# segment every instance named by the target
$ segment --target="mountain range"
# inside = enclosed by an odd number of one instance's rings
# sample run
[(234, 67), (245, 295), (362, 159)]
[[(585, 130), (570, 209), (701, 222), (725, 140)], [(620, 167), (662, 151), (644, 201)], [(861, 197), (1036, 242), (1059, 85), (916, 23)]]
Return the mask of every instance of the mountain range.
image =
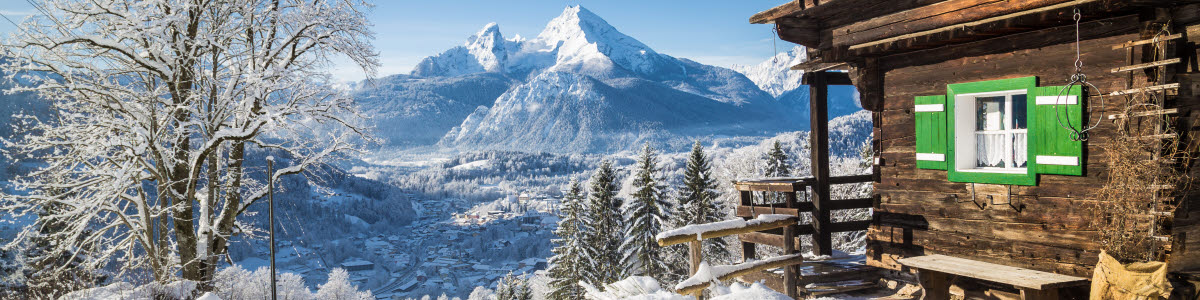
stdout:
[[(548, 24), (535, 38), (505, 38), (495, 22), (486, 25), (461, 45), (421, 60), (410, 74), (394, 75), (356, 85), (355, 97), (374, 118), (386, 146), (435, 146), (465, 150), (510, 150), (564, 152), (608, 152), (630, 149), (644, 143), (714, 136), (765, 136), (780, 132), (808, 129), (808, 89), (799, 84), (799, 72), (787, 68), (803, 60), (803, 48), (792, 49), (756, 66), (722, 68), (660, 53), (634, 38), (624, 34), (602, 18), (580, 6), (570, 6)], [(852, 88), (832, 89), (830, 118), (857, 112), (856, 95)]]

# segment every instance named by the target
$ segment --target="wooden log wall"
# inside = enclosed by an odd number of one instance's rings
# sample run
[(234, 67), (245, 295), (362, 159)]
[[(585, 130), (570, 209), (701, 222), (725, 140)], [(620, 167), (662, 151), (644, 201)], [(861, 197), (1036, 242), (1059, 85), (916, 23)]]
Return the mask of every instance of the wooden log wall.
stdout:
[[(883, 102), (875, 117), (875, 138), (881, 159), (880, 182), (874, 186), (881, 199), (867, 241), (868, 264), (889, 269), (902, 270), (896, 258), (930, 254), (943, 254), (1001, 264), (1089, 278), (1101, 247), (1092, 225), (1098, 222), (1094, 209), (1098, 204), (1090, 193), (1106, 183), (1103, 146), (1114, 141), (1116, 127), (1112, 122), (1102, 122), (1085, 145), (1085, 176), (1040, 175), (1038, 186), (1012, 186), (948, 182), (946, 171), (916, 169), (913, 101), (916, 96), (946, 94), (946, 84), (1032, 76), (1038, 76), (1039, 86), (1063, 85), (1074, 72), (1075, 46), (1075, 26), (1065, 26), (998, 37), (986, 40), (877, 58), (883, 73)], [(1112, 68), (1128, 65), (1126, 50), (1111, 50), (1113, 45), (1139, 38), (1142, 25), (1139, 16), (1129, 15), (1082, 23), (1082, 56), (1089, 81), (1106, 93), (1127, 88), (1126, 73), (1110, 73)], [(1091, 120), (1121, 111), (1124, 98), (1110, 98), (1105, 107), (1089, 100), (1094, 109)], [(1145, 80), (1144, 75), (1136, 71), (1135, 80)]]
[[(1196, 139), (1200, 137), (1200, 128), (1193, 126), (1200, 123), (1200, 64), (1196, 58), (1200, 56), (1200, 47), (1196, 47), (1200, 40), (1200, 4), (1191, 4), (1172, 11), (1172, 19), (1181, 24), (1186, 24), (1184, 32), (1189, 41), (1179, 46), (1180, 57), (1184, 58), (1184, 65), (1178, 70), (1181, 86), (1179, 101), (1181, 109), (1192, 110), (1191, 118), (1182, 122), (1190, 122), (1190, 135), (1185, 135), (1186, 138)], [(1169, 262), (1170, 271), (1200, 270), (1200, 192), (1194, 191), (1200, 186), (1194, 181), (1191, 189), (1174, 216), (1172, 246), (1173, 252)], [(1200, 177), (1200, 169), (1194, 162), (1189, 174), (1194, 180)]]

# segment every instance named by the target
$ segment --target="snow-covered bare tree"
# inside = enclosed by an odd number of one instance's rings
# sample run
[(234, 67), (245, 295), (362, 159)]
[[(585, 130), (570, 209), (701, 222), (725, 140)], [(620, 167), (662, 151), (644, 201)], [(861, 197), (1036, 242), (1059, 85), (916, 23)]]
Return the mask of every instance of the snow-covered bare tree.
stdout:
[(584, 280), (583, 274), (590, 273), (591, 265), (591, 260), (585, 256), (583, 234), (585, 230), (581, 217), (584, 201), (582, 188), (578, 180), (572, 180), (568, 191), (563, 200), (558, 226), (554, 233), (558, 237), (552, 241), (557, 245), (552, 251), (555, 255), (550, 260), (551, 265), (548, 272), (551, 279), (550, 286), (551, 290), (546, 298), (554, 300), (568, 300), (581, 299), (583, 292), (578, 283)]
[(625, 206), (626, 226), (625, 238), (620, 248), (622, 255), (622, 265), (628, 267), (629, 275), (649, 276), (661, 281), (667, 278), (669, 268), (665, 259), (665, 250), (657, 244), (655, 236), (664, 229), (671, 208), (665, 200), (665, 187), (659, 177), (658, 159), (653, 148), (647, 143), (637, 161), (637, 169), (633, 179), (633, 191), (629, 203)]
[(350, 282), (348, 273), (345, 269), (339, 268), (335, 268), (330, 274), (326, 283), (319, 286), (315, 298), (327, 300), (370, 300), (375, 298), (370, 291), (365, 291), (361, 292)]
[[(41, 218), (6, 245), (19, 245), (39, 236), (39, 228), (53, 224), (67, 224), (48, 236), (60, 242), (47, 254), (86, 257), (86, 267), (118, 266), (118, 274), (147, 270), (159, 281), (182, 279), (208, 282), (232, 235), (253, 233), (255, 229), (237, 218), (267, 194), (262, 178), (296, 174), (361, 147), (366, 127), (348, 95), (328, 86), (331, 57), (346, 56), (372, 76), (377, 65), (366, 16), (369, 5), (360, 0), (47, 0), (41, 4), (46, 16), (28, 19), (3, 51), (13, 59), (1, 65), (11, 79), (20, 78), (13, 92), (32, 91), (51, 102), (59, 117), (52, 120), (34, 120), (29, 134), (5, 144), (7, 148), (27, 153), (44, 162), (43, 167), (14, 181), (26, 194), (3, 196), (2, 210), (17, 216), (35, 214), (44, 207), (59, 205), (69, 208)], [(270, 175), (246, 165), (247, 153), (264, 151), (281, 158), (281, 167)]]

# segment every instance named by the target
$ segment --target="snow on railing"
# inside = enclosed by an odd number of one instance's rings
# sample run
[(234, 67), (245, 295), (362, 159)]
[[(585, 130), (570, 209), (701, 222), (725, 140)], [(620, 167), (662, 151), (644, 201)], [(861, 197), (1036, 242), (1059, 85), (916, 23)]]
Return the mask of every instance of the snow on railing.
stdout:
[(705, 289), (713, 282), (725, 281), (754, 272), (788, 266), (804, 262), (800, 253), (779, 256), (761, 260), (754, 260), (732, 265), (727, 265), (711, 266), (706, 263), (701, 263), (696, 273), (690, 277), (680, 282), (675, 286), (675, 290), (679, 293), (685, 295), (692, 294), (696, 291)]
[(656, 234), (656, 239), (661, 246), (667, 246), (692, 241), (725, 236), (743, 233), (774, 229), (796, 224), (796, 216), (783, 214), (762, 214), (751, 220), (736, 219), (711, 223), (690, 225)]

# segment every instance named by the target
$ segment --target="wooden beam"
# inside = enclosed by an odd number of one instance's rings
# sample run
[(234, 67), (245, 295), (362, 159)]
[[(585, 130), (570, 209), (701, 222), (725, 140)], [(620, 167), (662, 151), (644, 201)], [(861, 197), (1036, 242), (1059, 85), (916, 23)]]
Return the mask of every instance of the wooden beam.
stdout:
[(789, 1), (789, 2), (755, 14), (748, 19), (751, 24), (766, 24), (773, 23), (777, 19), (793, 15), (804, 9), (804, 7), (802, 3), (798, 1)]
[(1163, 90), (1172, 89), (1178, 89), (1181, 85), (1178, 83), (1169, 83), (1171, 84), (1157, 85), (1131, 89), (1112, 92), (1107, 96), (1117, 96), (1136, 93), (1149, 92), (1159, 91)]
[(869, 208), (873, 207), (874, 203), (874, 198), (859, 198), (857, 199), (835, 200), (830, 201), (829, 209), (835, 210), (848, 209), (852, 209)]
[(1174, 114), (1178, 113), (1178, 108), (1172, 108), (1168, 109), (1159, 109), (1137, 112), (1132, 113), (1127, 116), (1125, 113), (1108, 115), (1109, 120), (1121, 119), (1129, 117), (1135, 117), (1154, 116), (1161, 115)]
[[(784, 267), (784, 291), (787, 296), (795, 299), (799, 298), (797, 291), (797, 281), (799, 274), (799, 270), (797, 265), (793, 264)], [(783, 228), (783, 240), (784, 244), (783, 251), (784, 254), (800, 256), (798, 248), (799, 242), (796, 238), (796, 226), (795, 224)]]
[(809, 79), (810, 97), (810, 143), (811, 163), (814, 181), (811, 198), (814, 204), (813, 221), (814, 237), (813, 235), (814, 252), (818, 255), (832, 255), (831, 234), (830, 228), (825, 227), (830, 223), (830, 212), (828, 205), (830, 198), (828, 132), (828, 89), (826, 76), (829, 72), (806, 73), (803, 79)]
[[(855, 86), (860, 95), (860, 104), (865, 109), (874, 112), (880, 112), (882, 109), (882, 105), (884, 97), (883, 90), (884, 74), (879, 65), (877, 58), (862, 58), (860, 63), (855, 64), (849, 70)], [(872, 173), (878, 173), (877, 171)]]
[(829, 177), (829, 184), (849, 184), (856, 183), (875, 182), (876, 174), (861, 174), (859, 175), (853, 175), (841, 176)]
[(1147, 44), (1166, 41), (1178, 39), (1184, 35), (1181, 33), (1174, 34), (1156, 38), (1141, 40), (1131, 41), (1116, 45), (1112, 46), (1112, 50), (1117, 50), (1130, 47)]
[[(782, 249), (784, 246), (784, 239), (782, 234), (778, 231), (772, 230), (773, 231), (754, 232), (739, 234), (739, 240), (744, 243), (748, 243), (766, 245), (776, 247)], [(832, 223), (828, 226), (831, 232), (841, 232), (860, 231), (867, 230), (871, 224), (871, 220), (862, 220), (858, 221), (852, 221)], [(796, 236), (811, 235), (815, 232), (810, 224), (798, 224), (795, 231)]]
[(801, 212), (808, 212), (812, 211), (812, 204), (809, 202), (798, 202), (796, 208), (787, 208), (777, 204), (775, 207), (758, 205), (753, 206), (739, 205), (735, 210), (735, 215), (739, 217), (750, 218), (764, 214), (778, 214), (797, 215)]
[[(1070, 25), (1074, 22), (1072, 18), (1071, 9), (1075, 6), (1088, 13), (1083, 16), (1085, 22), (1136, 12), (1136, 7), (1125, 1), (1107, 0), (1077, 0), (1073, 1), (967, 23), (953, 25), (849, 46), (847, 57), (871, 57), (932, 48), (953, 43), (964, 43), (989, 39), (997, 36), (1032, 30), (1066, 25)], [(820, 55), (825, 55), (826, 50), (822, 48)]]
[[(742, 276), (777, 268), (803, 263), (803, 257), (799, 254), (791, 254), (758, 261), (741, 263), (737, 265), (736, 271), (731, 272), (718, 277), (718, 281), (727, 281)], [(681, 287), (676, 290), (677, 294), (690, 295), (694, 294), (698, 291), (703, 291), (712, 283), (708, 282), (698, 282), (698, 283)]]
[(844, 72), (826, 72), (822, 71), (820, 72), (810, 72), (805, 74), (802, 78), (802, 84), (810, 84), (810, 78), (809, 74), (816, 74), (820, 73), (824, 78), (824, 83), (827, 85), (853, 85), (848, 73)]
[(951, 0), (930, 5), (918, 7), (912, 9), (851, 24), (834, 29), (833, 46), (846, 46), (870, 42), (897, 36), (995, 17), (1067, 2), (1072, 0)]
[(794, 217), (768, 222), (749, 224), (743, 227), (731, 228), (703, 232), (699, 234), (675, 235), (664, 237), (657, 240), (658, 244), (664, 247), (702, 239), (710, 239), (739, 234), (781, 228), (796, 224), (798, 218)]
[(1181, 62), (1181, 58), (1174, 58), (1170, 59), (1151, 62), (1133, 65), (1120, 67), (1111, 69), (1112, 73), (1115, 73), (1127, 71), (1131, 71), (1173, 64)]

